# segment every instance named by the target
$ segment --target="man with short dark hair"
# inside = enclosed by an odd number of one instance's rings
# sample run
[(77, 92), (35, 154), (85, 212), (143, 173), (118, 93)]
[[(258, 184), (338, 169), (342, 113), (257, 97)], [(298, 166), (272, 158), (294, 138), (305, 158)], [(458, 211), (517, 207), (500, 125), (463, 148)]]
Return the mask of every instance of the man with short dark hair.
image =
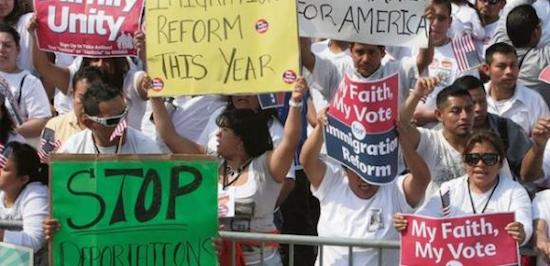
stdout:
[(140, 132), (127, 127), (121, 135), (115, 138), (111, 138), (114, 132), (121, 120), (126, 119), (128, 108), (121, 90), (110, 85), (101, 83), (94, 83), (83, 96), (82, 101), (84, 113), (83, 123), (88, 129), (74, 135), (61, 147), (60, 153), (111, 154), (130, 154), (161, 153), (159, 147), (150, 139)]

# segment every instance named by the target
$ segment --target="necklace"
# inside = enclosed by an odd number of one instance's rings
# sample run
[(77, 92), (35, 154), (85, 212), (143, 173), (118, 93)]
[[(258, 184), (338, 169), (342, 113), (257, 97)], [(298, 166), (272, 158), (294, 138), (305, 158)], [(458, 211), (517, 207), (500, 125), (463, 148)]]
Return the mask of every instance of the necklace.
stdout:
[[(97, 154), (101, 154), (101, 153), (96, 143), (95, 137), (94, 137), (92, 133), (92, 141)], [(118, 154), (118, 153), (120, 146), (118, 142), (115, 150), (115, 153), (113, 154)]]
[[(489, 202), (493, 195), (499, 183), (499, 175), (497, 175), (497, 181), (490, 194), (481, 212), (482, 215), (485, 211), (487, 207)], [(468, 178), (467, 185), (468, 185), (468, 189), (469, 197), (472, 209), (474, 214), (477, 214), (475, 206), (473, 200), (469, 184), (470, 184), (469, 180)]]
[(226, 160), (224, 160), (223, 165), (223, 188), (224, 190), (228, 187), (235, 183), (238, 180), (242, 173), (245, 168), (251, 163), (252, 159), (248, 159), (247, 161), (236, 169), (235, 169), (228, 165)]

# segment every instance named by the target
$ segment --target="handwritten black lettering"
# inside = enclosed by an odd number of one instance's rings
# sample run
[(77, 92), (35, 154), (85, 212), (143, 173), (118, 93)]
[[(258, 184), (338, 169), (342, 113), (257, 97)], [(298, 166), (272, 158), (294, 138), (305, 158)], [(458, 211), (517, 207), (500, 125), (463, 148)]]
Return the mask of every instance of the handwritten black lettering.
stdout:
[(78, 196), (85, 196), (90, 197), (95, 199), (99, 205), (99, 211), (95, 218), (89, 222), (84, 224), (79, 225), (74, 222), (72, 218), (67, 218), (67, 224), (70, 228), (75, 229), (85, 229), (93, 226), (99, 222), (104, 215), (105, 211), (105, 202), (102, 197), (98, 194), (91, 192), (86, 192), (76, 191), (73, 189), (71, 184), (74, 182), (76, 177), (83, 175), (87, 175), (87, 178), (95, 178), (95, 172), (91, 167), (90, 169), (78, 171), (71, 175), (68, 180), (67, 185), (67, 189), (69, 193)]
[(190, 79), (201, 80), (207, 75), (208, 71), (206, 67), (202, 61), (203, 56), (199, 54), (194, 55), (190, 54), (177, 54), (173, 52), (168, 53), (164, 53), (154, 56), (162, 61), (162, 70), (165, 79), (172, 79), (176, 78), (183, 79)]
[(233, 39), (243, 39), (242, 21), (240, 15), (231, 18), (227, 17), (221, 18), (211, 18), (203, 20), (202, 19), (196, 20), (191, 19), (169, 20), (165, 15), (159, 15), (157, 18), (157, 44), (172, 43), (180, 43), (191, 42), (196, 43), (209, 42), (221, 42)]
[[(176, 198), (192, 192), (200, 186), (202, 182), (202, 176), (200, 172), (195, 168), (183, 165), (172, 168), (171, 173), (170, 193), (169, 194), (168, 207), (166, 219), (171, 220), (176, 219), (175, 213), (176, 207)], [(180, 176), (184, 174), (191, 175), (192, 181), (185, 185), (180, 187)]]
[[(271, 66), (271, 55), (267, 54), (264, 54), (256, 58), (253, 58), (249, 56), (243, 57), (237, 57), (237, 49), (232, 47), (229, 57), (224, 53), (223, 49), (219, 48), (218, 49), (226, 65), (226, 69), (224, 79), (224, 84), (230, 81), (236, 81), (256, 79), (262, 78), (266, 74), (266, 70), (271, 70), (272, 74), (275, 72)], [(259, 65), (259, 68), (256, 66)]]

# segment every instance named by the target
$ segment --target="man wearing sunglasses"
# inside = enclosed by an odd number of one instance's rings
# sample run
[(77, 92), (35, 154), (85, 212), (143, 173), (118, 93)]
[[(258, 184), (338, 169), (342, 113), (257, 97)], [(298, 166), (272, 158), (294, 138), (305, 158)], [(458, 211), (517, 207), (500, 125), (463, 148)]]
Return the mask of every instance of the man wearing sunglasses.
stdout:
[(485, 35), (482, 41), (483, 43), (484, 52), (490, 44), (490, 42), (494, 35), (497, 29), (497, 23), (499, 19), (499, 14), (506, 4), (506, 0), (476, 0), (475, 6), (478, 11), (481, 21), (483, 27), (485, 31)]
[(126, 128), (122, 136), (111, 139), (112, 134), (121, 120), (126, 119), (128, 108), (122, 94), (121, 90), (107, 84), (99, 83), (93, 83), (82, 98), (82, 102), (84, 109), (84, 115), (83, 122), (87, 129), (70, 137), (60, 150), (61, 153), (96, 154), (136, 154), (161, 153), (157, 144), (140, 132), (130, 128)]

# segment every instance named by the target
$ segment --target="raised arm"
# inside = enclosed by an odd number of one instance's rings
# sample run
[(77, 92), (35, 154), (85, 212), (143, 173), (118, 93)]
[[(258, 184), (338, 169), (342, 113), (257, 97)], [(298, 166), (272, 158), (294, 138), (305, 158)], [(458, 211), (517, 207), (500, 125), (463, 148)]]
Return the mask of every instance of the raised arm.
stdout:
[(300, 162), (302, 165), (307, 177), (314, 188), (318, 188), (322, 181), (326, 171), (326, 165), (319, 157), (322, 146), (324, 141), (323, 138), (323, 130), (326, 123), (326, 113), (329, 108), (323, 108), (317, 116), (317, 122), (314, 130), (310, 136), (307, 139), (302, 148), (300, 156)]
[(307, 68), (312, 73), (315, 65), (315, 57), (312, 52), (311, 49), (311, 39), (309, 38), (304, 37), (300, 37), (300, 49), (302, 65)]
[(405, 178), (403, 182), (403, 189), (407, 203), (411, 206), (415, 207), (424, 197), (426, 189), (431, 180), (430, 170), (424, 160), (420, 157), (412, 143), (400, 138), (401, 149), (408, 168), (410, 172)]
[(526, 182), (530, 182), (535, 180), (544, 175), (542, 168), (544, 151), (548, 140), (550, 136), (550, 118), (540, 118), (535, 126), (532, 131), (532, 136), (533, 144), (527, 152), (524, 157), (521, 164), (520, 173), (521, 178)]
[(438, 78), (419, 78), (416, 83), (415, 87), (409, 94), (405, 102), (401, 108), (399, 116), (400, 139), (409, 143), (416, 149), (419, 143), (420, 139), (420, 133), (417, 128), (413, 125), (411, 123), (412, 118), (415, 111), (416, 107), (421, 99), (431, 93), (438, 82)]
[[(422, 73), (429, 65), (432, 62), (434, 54), (434, 46), (431, 41), (429, 37), (428, 39), (428, 47), (426, 48), (420, 48), (418, 54), (416, 58), (416, 63), (418, 70), (419, 73)], [(432, 19), (432, 11), (431, 7), (428, 7), (424, 15), (428, 21), (429, 24)]]
[(271, 175), (277, 182), (283, 182), (288, 172), (293, 161), (294, 155), (301, 136), (301, 108), (303, 104), (303, 97), (308, 89), (307, 83), (303, 77), (299, 77), (296, 81), (294, 90), (291, 97), (288, 115), (284, 128), (284, 134), (280, 144), (267, 156), (267, 165)]
[(70, 72), (68, 68), (57, 65), (53, 62), (51, 60), (47, 52), (45, 52), (39, 49), (36, 38), (35, 33), (36, 28), (39, 26), (35, 16), (30, 19), (28, 27), (27, 27), (31, 37), (32, 46), (31, 50), (32, 58), (33, 65), (40, 75), (48, 84), (52, 84), (64, 94), (67, 94), (70, 86)]

